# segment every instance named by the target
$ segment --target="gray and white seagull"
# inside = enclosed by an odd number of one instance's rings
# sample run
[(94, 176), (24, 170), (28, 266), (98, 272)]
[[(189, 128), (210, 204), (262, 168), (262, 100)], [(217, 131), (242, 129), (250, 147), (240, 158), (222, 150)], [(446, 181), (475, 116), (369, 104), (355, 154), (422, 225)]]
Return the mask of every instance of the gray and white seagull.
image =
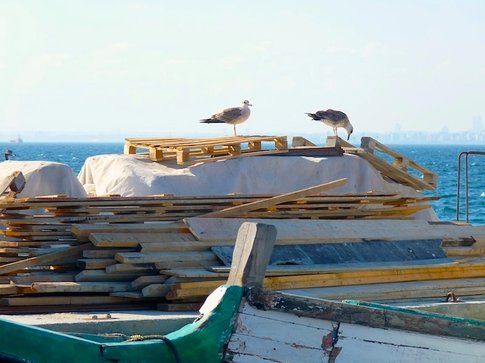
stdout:
[(344, 112), (340, 111), (329, 109), (325, 111), (318, 111), (314, 113), (305, 113), (315, 121), (320, 121), (329, 126), (333, 128), (335, 136), (338, 136), (337, 128), (344, 128), (347, 132), (347, 139), (348, 141), (353, 131), (353, 127), (350, 122), (347, 116)]
[(200, 120), (201, 123), (224, 123), (228, 124), (233, 125), (234, 131), (234, 136), (237, 136), (236, 125), (240, 124), (246, 121), (249, 117), (251, 112), (249, 106), (252, 106), (248, 100), (244, 100), (242, 107), (237, 107), (229, 108), (225, 109), (220, 112), (213, 115), (209, 118)]

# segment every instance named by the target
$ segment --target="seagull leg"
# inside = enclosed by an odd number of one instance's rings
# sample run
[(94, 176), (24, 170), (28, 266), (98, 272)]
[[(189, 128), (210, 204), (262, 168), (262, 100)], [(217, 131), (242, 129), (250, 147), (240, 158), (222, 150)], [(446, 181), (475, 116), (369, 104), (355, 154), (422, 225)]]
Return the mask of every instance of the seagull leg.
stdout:
[(337, 137), (338, 137), (338, 128), (335, 128), (335, 132)]
[(234, 132), (234, 136), (237, 136), (236, 128), (236, 124), (233, 125)]

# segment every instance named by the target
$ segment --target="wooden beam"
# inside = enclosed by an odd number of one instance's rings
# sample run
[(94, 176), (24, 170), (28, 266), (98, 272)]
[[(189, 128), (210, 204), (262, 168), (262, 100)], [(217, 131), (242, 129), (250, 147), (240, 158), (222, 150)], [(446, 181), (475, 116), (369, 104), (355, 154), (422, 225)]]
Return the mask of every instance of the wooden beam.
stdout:
[(233, 261), (227, 282), (228, 285), (251, 286), (258, 286), (262, 285), (266, 269), (269, 262), (275, 241), (277, 232), (275, 226), (258, 223), (253, 223), (247, 222), (242, 224), (238, 232), (232, 260)]
[(304, 197), (317, 195), (344, 185), (347, 183), (347, 179), (343, 178), (330, 182), (307, 188), (265, 199), (237, 206), (224, 209), (220, 211), (211, 212), (201, 216), (201, 217), (208, 218), (228, 217), (264, 208), (270, 207), (287, 202), (296, 200)]
[(22, 270), (29, 267), (46, 265), (53, 264), (63, 264), (67, 262), (72, 262), (72, 258), (76, 258), (80, 256), (83, 250), (90, 248), (93, 245), (90, 243), (80, 245), (71, 247), (55, 252), (14, 262), (0, 266), (0, 275), (2, 275)]
[[(485, 226), (478, 226), (430, 223), (422, 220), (328, 220), (324, 221), (314, 220), (291, 220), (291, 224), (286, 220), (268, 219), (258, 219), (250, 221), (275, 225), (278, 231), (277, 240), (319, 241), (319, 243), (328, 242), (346, 242), (359, 241), (363, 239), (386, 240), (406, 240), (472, 237), (477, 241), (485, 236)], [(197, 218), (188, 218), (184, 220), (196, 239), (203, 241), (228, 241), (236, 239), (238, 228), (248, 219), (240, 218)]]

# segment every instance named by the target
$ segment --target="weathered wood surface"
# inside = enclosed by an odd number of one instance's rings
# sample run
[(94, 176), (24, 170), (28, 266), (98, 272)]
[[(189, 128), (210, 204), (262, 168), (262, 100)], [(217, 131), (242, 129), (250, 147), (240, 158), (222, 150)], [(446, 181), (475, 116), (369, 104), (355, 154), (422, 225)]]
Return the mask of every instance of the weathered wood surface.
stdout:
[[(332, 264), (356, 262), (375, 262), (398, 261), (406, 261), (439, 258), (446, 258), (446, 255), (441, 247), (441, 240), (418, 240), (414, 241), (373, 241), (353, 243), (331, 244), (305, 244), (281, 246), (274, 246), (269, 265), (301, 265)], [(210, 248), (226, 266), (232, 265), (232, 256), (234, 248), (231, 246), (220, 246)]]
[(230, 340), (227, 353), (234, 362), (360, 362), (383, 362), (398, 361), (402, 362), (427, 361), (432, 362), (454, 360), (475, 362), (480, 361), (484, 351), (483, 342), (469, 341), (452, 337), (446, 337), (385, 328), (372, 328), (365, 326), (309, 317), (273, 310), (261, 311), (244, 303), (239, 314), (236, 329)]
[(149, 233), (179, 233), (189, 232), (185, 224), (178, 222), (152, 222), (150, 223), (135, 223), (113, 224), (90, 224), (86, 225), (80, 224), (73, 224), (70, 231), (81, 241), (88, 241), (88, 238), (91, 233), (121, 233), (126, 232)]
[[(452, 265), (407, 266), (398, 268), (392, 267), (363, 270), (352, 270), (321, 274), (282, 276), (271, 276), (264, 279), (264, 287), (273, 290), (283, 290), (322, 287), (357, 285), (414, 281), (453, 279), (470, 278), (479, 278), (485, 276), (485, 265), (483, 261), (471, 263), (463, 265)], [(174, 299), (201, 296), (206, 296), (215, 288), (225, 281), (215, 280), (213, 281), (191, 282), (183, 282), (174, 284), (172, 291), (167, 296), (167, 298)]]
[(30, 258), (0, 266), (0, 274), (5, 274), (14, 272), (22, 270), (28, 267), (49, 264), (60, 264), (65, 263), (71, 258), (75, 259), (80, 256), (83, 250), (88, 248), (92, 245), (89, 243), (71, 247), (58, 251), (52, 253)]
[(344, 178), (338, 180), (303, 189), (296, 191), (283, 194), (269, 198), (229, 208), (214, 212), (208, 213), (202, 216), (204, 218), (217, 218), (228, 217), (242, 214), (264, 208), (268, 208), (280, 204), (297, 200), (304, 197), (311, 196), (315, 196), (327, 191), (337, 188), (346, 184), (348, 179)]
[(36, 282), (29, 286), (35, 293), (57, 293), (74, 292), (78, 293), (95, 292), (107, 292), (128, 291), (132, 289), (130, 283), (118, 282), (49, 282)]
[(53, 306), (62, 305), (87, 305), (110, 304), (126, 303), (130, 301), (129, 299), (109, 296), (39, 296), (33, 297), (27, 296), (29, 297), (12, 297), (0, 299), (0, 305), (15, 306), (33, 306), (40, 305), (44, 306), (55, 305)]
[(410, 299), (441, 298), (444, 302), (446, 296), (450, 291), (454, 292), (457, 296), (481, 295), (485, 293), (485, 278), (471, 278), (467, 279), (451, 279), (418, 281), (359, 285), (301, 289), (294, 289), (284, 291), (289, 294), (324, 299), (338, 300), (353, 299), (369, 301), (403, 300)]
[(266, 270), (276, 238), (277, 232), (275, 226), (258, 223), (251, 223), (247, 222), (242, 224), (239, 230), (232, 258), (234, 262), (232, 265), (227, 282), (228, 285), (249, 286), (259, 286), (262, 284)]
[[(329, 220), (324, 222), (316, 220), (292, 220), (290, 224), (288, 221), (273, 219), (252, 219), (248, 221), (274, 225), (278, 231), (277, 240), (312, 240), (332, 242), (360, 241), (364, 239), (385, 240), (437, 239), (467, 237), (481, 238), (485, 237), (485, 226), (478, 226), (430, 223), (420, 220)], [(236, 239), (238, 228), (248, 219), (238, 218), (231, 219), (217, 218), (188, 218), (184, 221), (196, 238), (201, 241), (216, 240), (230, 241)]]
[(276, 311), (300, 316), (337, 322), (362, 325), (375, 328), (396, 329), (434, 335), (456, 337), (462, 339), (473, 339), (485, 341), (485, 322), (459, 318), (448, 317), (438, 314), (424, 313), (412, 310), (387, 307), (388, 308), (379, 308), (301, 297), (275, 292), (270, 292), (253, 289), (248, 297), (248, 302), (259, 309)]
[[(427, 259), (403, 261), (371, 262), (356, 262), (329, 264), (295, 265), (268, 265), (266, 272), (269, 276), (287, 275), (316, 274), (338, 272), (354, 270), (361, 270), (393, 268), (399, 269), (399, 268), (411, 266), (420, 266), (451, 265), (459, 261), (449, 258), (433, 258), (431, 259)], [(229, 273), (230, 267), (228, 266), (212, 266), (206, 270), (202, 270), (206, 273)], [(191, 270), (184, 270), (172, 269), (166, 271), (173, 273), (186, 273)], [(203, 273), (199, 270), (193, 270), (196, 273)]]
[(158, 243), (163, 244), (166, 242), (176, 242), (195, 241), (195, 237), (190, 233), (112, 233), (94, 233), (89, 236), (89, 240), (97, 247), (137, 247), (142, 243), (146, 244), (151, 243)]

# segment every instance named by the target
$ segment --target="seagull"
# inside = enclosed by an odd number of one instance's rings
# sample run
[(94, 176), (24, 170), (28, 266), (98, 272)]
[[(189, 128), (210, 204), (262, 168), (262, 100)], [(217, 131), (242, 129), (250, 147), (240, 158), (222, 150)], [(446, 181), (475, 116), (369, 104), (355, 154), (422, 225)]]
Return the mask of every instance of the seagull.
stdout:
[(344, 112), (340, 111), (329, 109), (325, 111), (318, 111), (315, 113), (305, 113), (315, 121), (321, 121), (325, 124), (333, 128), (335, 136), (338, 136), (337, 128), (341, 127), (342, 128), (346, 129), (348, 135), (347, 139), (348, 141), (353, 131), (353, 127), (350, 122), (347, 116)]
[(209, 118), (200, 120), (201, 123), (224, 123), (228, 124), (233, 125), (234, 131), (234, 136), (237, 136), (236, 125), (245, 122), (249, 117), (251, 112), (249, 106), (252, 106), (248, 100), (244, 100), (242, 107), (237, 107), (229, 108), (225, 109), (220, 112), (213, 115)]

